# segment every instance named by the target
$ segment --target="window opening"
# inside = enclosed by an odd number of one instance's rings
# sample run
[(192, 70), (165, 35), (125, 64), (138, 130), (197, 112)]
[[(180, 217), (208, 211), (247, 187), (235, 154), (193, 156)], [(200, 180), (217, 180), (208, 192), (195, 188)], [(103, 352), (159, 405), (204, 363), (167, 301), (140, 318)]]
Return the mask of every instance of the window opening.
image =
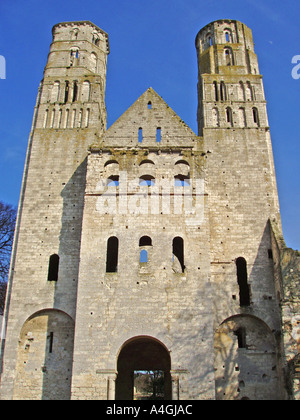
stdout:
[(184, 175), (178, 175), (174, 177), (175, 183), (175, 187), (190, 186), (190, 178), (188, 176)]
[(77, 99), (78, 95), (78, 85), (77, 81), (74, 81), (73, 88), (73, 98), (72, 102), (76, 102), (78, 98)]
[(140, 178), (139, 185), (142, 186), (148, 186), (148, 187), (156, 185), (155, 184), (155, 178), (153, 176), (149, 175), (145, 175), (141, 177)]
[(173, 261), (174, 265), (177, 261), (179, 263), (181, 268), (181, 272), (184, 273), (185, 268), (184, 261), (184, 242), (182, 238), (181, 237), (177, 237), (173, 239)]
[(65, 96), (64, 103), (67, 103), (68, 102), (69, 90), (69, 83), (70, 82), (66, 81), (65, 90)]
[(139, 128), (138, 135), (138, 142), (141, 143), (142, 143), (143, 139), (143, 129), (141, 128)]
[(157, 128), (156, 135), (156, 142), (160, 143), (161, 141), (161, 128)]
[(240, 306), (250, 306), (250, 291), (248, 283), (247, 267), (247, 263), (245, 259), (241, 257), (236, 260), (237, 273), (237, 277), (239, 288), (240, 302)]
[(148, 103), (148, 109), (152, 110), (150, 109), (152, 109), (152, 104), (150, 100)]
[(140, 255), (140, 263), (147, 263), (148, 261), (148, 252), (145, 250), (141, 250)]
[(54, 255), (51, 255), (49, 260), (48, 277), (48, 281), (56, 281), (58, 280), (59, 264), (59, 256), (56, 254), (52, 254)]
[(109, 273), (115, 273), (117, 272), (118, 262), (118, 252), (119, 242), (118, 238), (114, 237), (110, 237), (107, 242), (107, 251), (106, 268), (106, 272)]
[(234, 331), (234, 333), (237, 337), (238, 341), (238, 348), (246, 348), (246, 329), (243, 327), (241, 327)]
[(216, 81), (213, 82), (214, 86), (215, 100), (215, 101), (219, 101), (219, 98), (218, 85)]
[(110, 176), (107, 181), (107, 186), (110, 187), (115, 186), (119, 186), (119, 176), (117, 175), (113, 176)]
[(232, 126), (233, 126), (232, 111), (233, 110), (229, 107), (227, 108), (226, 109), (226, 117), (227, 123), (228, 123)]
[(220, 91), (221, 97), (221, 101), (226, 101), (227, 99), (226, 87), (224, 82), (222, 81), (220, 85)]
[(152, 246), (152, 240), (151, 238), (147, 236), (144, 236), (140, 238), (139, 244), (140, 248), (142, 246)]
[(253, 120), (255, 124), (259, 125), (259, 121), (258, 112), (257, 108), (253, 108)]
[(51, 331), (48, 337), (49, 343), (49, 348), (48, 346), (49, 352), (50, 353), (54, 352), (53, 351), (53, 343), (54, 333), (52, 332)]

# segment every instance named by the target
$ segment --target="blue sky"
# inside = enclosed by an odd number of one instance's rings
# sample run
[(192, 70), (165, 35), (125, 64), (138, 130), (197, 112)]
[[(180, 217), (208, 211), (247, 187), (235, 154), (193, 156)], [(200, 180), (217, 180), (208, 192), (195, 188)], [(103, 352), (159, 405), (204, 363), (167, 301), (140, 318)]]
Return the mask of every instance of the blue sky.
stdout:
[(196, 112), (197, 108), (197, 68), (195, 38), (200, 29), (213, 20), (228, 18), (240, 20), (252, 29), (261, 72), (263, 74), (273, 146), (284, 234), (287, 245), (300, 250), (300, 234), (299, 211), (300, 204), (299, 167), (300, 153), (299, 149), (300, 117), (300, 81), (292, 78), (292, 58), (300, 53), (300, 4), (299, 0), (225, 0), (72, 0), (53, 0), (49, 1), (33, 0), (0, 0), (0, 54), (6, 59), (6, 79), (0, 81), (0, 200), (17, 206), (26, 151), (39, 82), (42, 78), (52, 37), (51, 32), (52, 26), (60, 21), (90, 20), (109, 34), (111, 52), (108, 61), (106, 100), (109, 127), (150, 85), (193, 130), (197, 132)]

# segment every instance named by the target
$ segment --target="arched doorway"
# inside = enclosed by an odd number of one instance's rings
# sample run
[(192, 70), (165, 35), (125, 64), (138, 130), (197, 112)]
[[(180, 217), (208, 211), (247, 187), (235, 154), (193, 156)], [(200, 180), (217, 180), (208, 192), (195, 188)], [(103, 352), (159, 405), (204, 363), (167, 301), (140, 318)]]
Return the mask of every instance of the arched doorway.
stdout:
[(153, 400), (171, 400), (171, 376), (170, 372), (171, 366), (171, 361), (169, 352), (163, 344), (154, 338), (142, 336), (131, 339), (124, 344), (119, 354), (117, 365), (118, 375), (116, 383), (116, 400), (131, 400), (135, 399), (144, 400), (150, 399)]

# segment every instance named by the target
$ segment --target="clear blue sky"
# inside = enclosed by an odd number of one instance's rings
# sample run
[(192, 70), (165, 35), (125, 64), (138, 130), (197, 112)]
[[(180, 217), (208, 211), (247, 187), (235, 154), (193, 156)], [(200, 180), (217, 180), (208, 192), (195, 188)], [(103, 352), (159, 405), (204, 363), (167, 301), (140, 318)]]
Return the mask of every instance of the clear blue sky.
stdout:
[(25, 156), (39, 82), (42, 78), (52, 37), (51, 32), (52, 26), (60, 21), (90, 20), (109, 34), (111, 51), (108, 64), (106, 99), (109, 127), (148, 87), (152, 86), (189, 126), (197, 133), (196, 113), (197, 107), (197, 66), (194, 42), (197, 32), (204, 26), (214, 20), (228, 18), (240, 20), (252, 29), (261, 72), (263, 74), (274, 153), (284, 234), (287, 245), (300, 250), (300, 234), (299, 211), (300, 204), (299, 167), (300, 154), (299, 147), (300, 119), (300, 81), (292, 78), (292, 57), (300, 54), (300, 0), (225, 0), (50, 0), (0, 0), (0, 55), (5, 56), (7, 67), (7, 79), (0, 81), (0, 180), (0, 200), (16, 205), (18, 201)]

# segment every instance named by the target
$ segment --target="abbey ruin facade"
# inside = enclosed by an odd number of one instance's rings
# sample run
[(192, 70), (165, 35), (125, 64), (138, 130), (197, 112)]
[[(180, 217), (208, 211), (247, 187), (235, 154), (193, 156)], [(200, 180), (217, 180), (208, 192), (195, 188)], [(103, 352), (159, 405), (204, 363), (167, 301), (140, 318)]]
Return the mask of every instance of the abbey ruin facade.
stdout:
[(88, 399), (129, 400), (158, 395), (158, 390), (140, 390), (141, 377), (146, 374), (160, 378), (159, 398), (178, 400), (266, 399), (281, 400), (300, 398), (299, 336), (300, 328), (299, 281), (299, 253), (285, 247), (282, 232), (273, 156), (263, 83), (250, 28), (235, 20), (218, 20), (204, 27), (195, 38), (198, 63), (198, 134), (194, 133), (151, 87), (108, 129), (105, 102), (106, 74), (109, 40), (105, 32), (89, 21), (59, 23), (53, 27), (53, 37), (43, 78), (39, 88), (26, 160), (12, 258), (1, 344), (1, 399)]

